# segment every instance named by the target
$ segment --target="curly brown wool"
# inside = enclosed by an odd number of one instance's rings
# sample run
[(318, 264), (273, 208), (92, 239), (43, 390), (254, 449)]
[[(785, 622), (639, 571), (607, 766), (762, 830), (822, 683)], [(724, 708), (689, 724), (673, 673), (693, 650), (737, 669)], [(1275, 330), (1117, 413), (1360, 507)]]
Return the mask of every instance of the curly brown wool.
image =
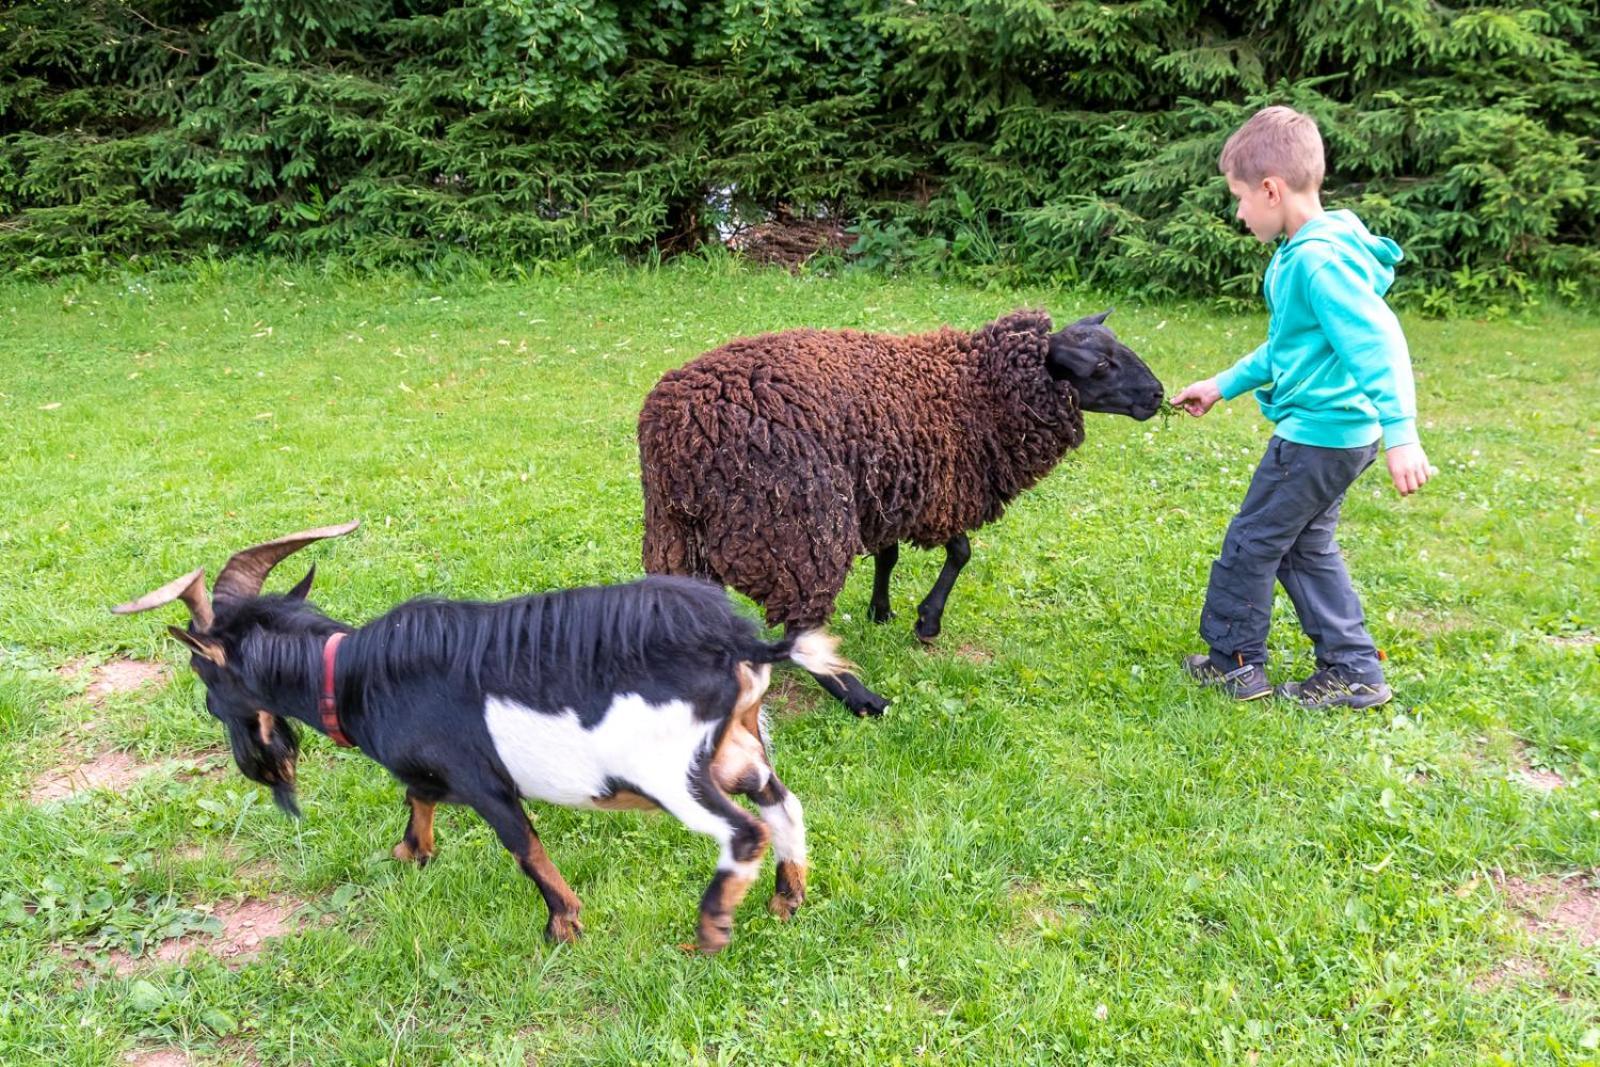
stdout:
[[(768, 623), (809, 630), (828, 620), (855, 556), (890, 552), (902, 540), (928, 549), (960, 540), (961, 566), (967, 550), (963, 534), (998, 518), (1012, 499), (1041, 479), (1085, 434), (1079, 395), (1072, 379), (1055, 377), (1046, 366), (1060, 337), (1043, 311), (1017, 311), (970, 333), (947, 328), (912, 336), (803, 329), (736, 340), (664, 375), (645, 401), (638, 426), (645, 508), (644, 565), (648, 572), (711, 577), (763, 604)], [(1111, 340), (1101, 341), (1127, 355), (1160, 390), (1138, 358)], [(1091, 330), (1113, 338), (1095, 319)]]

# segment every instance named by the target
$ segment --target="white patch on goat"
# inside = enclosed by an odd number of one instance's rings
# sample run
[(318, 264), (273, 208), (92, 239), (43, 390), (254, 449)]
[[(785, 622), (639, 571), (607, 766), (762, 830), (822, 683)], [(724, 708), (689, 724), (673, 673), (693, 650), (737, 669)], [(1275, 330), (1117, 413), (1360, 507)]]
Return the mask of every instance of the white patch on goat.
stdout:
[(768, 824), (771, 834), (770, 843), (775, 860), (792, 860), (804, 866), (807, 859), (806, 834), (801, 803), (793, 793), (787, 793), (780, 804), (760, 807), (762, 819)]
[(697, 721), (692, 707), (681, 699), (653, 705), (635, 693), (615, 695), (602, 718), (592, 729), (585, 729), (575, 711), (541, 712), (503, 697), (488, 697), (485, 706), (486, 725), (500, 757), (522, 796), (573, 808), (595, 808), (595, 799), (605, 794), (611, 778), (645, 794), (684, 821), (683, 801), (704, 810), (688, 793), (688, 773), (697, 756), (710, 748), (717, 723)]

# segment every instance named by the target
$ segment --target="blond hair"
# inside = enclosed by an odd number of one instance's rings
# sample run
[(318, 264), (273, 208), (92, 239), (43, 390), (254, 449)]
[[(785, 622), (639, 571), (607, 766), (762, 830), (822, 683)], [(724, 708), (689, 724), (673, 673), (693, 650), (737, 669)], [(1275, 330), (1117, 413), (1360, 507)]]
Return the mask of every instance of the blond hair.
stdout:
[(1229, 137), (1217, 162), (1221, 173), (1253, 185), (1267, 177), (1281, 177), (1293, 191), (1319, 191), (1323, 180), (1325, 167), (1323, 143), (1317, 125), (1311, 117), (1284, 106), (1272, 106), (1257, 112)]

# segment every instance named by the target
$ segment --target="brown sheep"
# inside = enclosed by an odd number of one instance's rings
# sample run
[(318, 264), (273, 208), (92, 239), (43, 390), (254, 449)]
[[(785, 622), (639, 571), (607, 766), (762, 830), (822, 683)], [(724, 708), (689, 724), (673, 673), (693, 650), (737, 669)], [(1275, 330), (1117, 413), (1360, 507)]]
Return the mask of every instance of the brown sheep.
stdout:
[[(1042, 478), (1084, 436), (1083, 410), (1151, 417), (1164, 401), (1161, 382), (1103, 323), (1108, 311), (1053, 332), (1048, 314), (1021, 310), (969, 333), (948, 328), (912, 336), (802, 329), (732, 341), (665, 375), (645, 400), (638, 427), (645, 509), (644, 565), (647, 572), (711, 577), (763, 604), (768, 622), (799, 632), (827, 621), (854, 558), (869, 553), (877, 557), (870, 617), (880, 623), (889, 619), (888, 580), (902, 540), (924, 548), (946, 547), (946, 562), (929, 596), (920, 604), (915, 632), (925, 642), (937, 637), (948, 592), (971, 553), (966, 533), (998, 518), (1011, 500)], [(849, 673), (817, 680), (856, 714), (881, 714), (887, 702)]]

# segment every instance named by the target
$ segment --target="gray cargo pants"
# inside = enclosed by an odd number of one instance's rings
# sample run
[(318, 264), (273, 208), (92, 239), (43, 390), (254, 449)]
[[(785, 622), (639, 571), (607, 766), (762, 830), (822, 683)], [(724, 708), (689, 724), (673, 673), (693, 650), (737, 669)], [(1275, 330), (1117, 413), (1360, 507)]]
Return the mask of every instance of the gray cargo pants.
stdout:
[(1226, 671), (1248, 663), (1265, 664), (1275, 582), (1281, 582), (1294, 605), (1301, 627), (1314, 644), (1318, 667), (1338, 667), (1345, 678), (1371, 683), (1383, 681), (1383, 672), (1373, 640), (1365, 627), (1363, 611), (1334, 537), (1341, 505), (1348, 488), (1377, 456), (1378, 444), (1348, 450), (1299, 444), (1273, 436), (1251, 482), (1243, 503), (1229, 526), (1219, 558), (1213, 564), (1199, 630), (1216, 665)]

